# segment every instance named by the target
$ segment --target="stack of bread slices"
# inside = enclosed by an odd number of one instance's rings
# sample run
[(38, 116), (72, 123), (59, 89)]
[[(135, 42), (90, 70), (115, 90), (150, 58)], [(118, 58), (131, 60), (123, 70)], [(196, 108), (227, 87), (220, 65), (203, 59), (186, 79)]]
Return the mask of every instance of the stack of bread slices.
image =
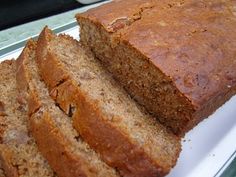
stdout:
[[(200, 80), (190, 82), (195, 72), (204, 70), (203, 66), (189, 74), (186, 80), (185, 66), (180, 68), (178, 58), (172, 66), (167, 66), (175, 54), (179, 56), (177, 49), (170, 50), (168, 56), (163, 52), (166, 45), (173, 47), (169, 38), (174, 38), (173, 43), (179, 43), (179, 48), (184, 47), (185, 43), (191, 46), (189, 40), (204, 42), (205, 38), (195, 36), (180, 40), (173, 34), (167, 23), (159, 19), (167, 13), (178, 13), (176, 20), (181, 19), (183, 14), (181, 10), (193, 7), (194, 3), (172, 1), (168, 3), (142, 0), (134, 1), (130, 0), (126, 1), (115, 1), (76, 16), (81, 27), (81, 42), (63, 34), (57, 35), (45, 26), (37, 41), (29, 40), (19, 57), (15, 60), (6, 60), (0, 64), (0, 177), (53, 177), (157, 177), (166, 176), (175, 165), (181, 150), (181, 137), (204, 117), (212, 112), (235, 93), (236, 83), (235, 63), (230, 60), (231, 52), (229, 44), (223, 49), (228, 53), (222, 61), (222, 67), (227, 67), (232, 77), (228, 81), (225, 73), (219, 72), (218, 76), (225, 79), (219, 84), (215, 81), (213, 85), (208, 78), (213, 76), (206, 72), (197, 78)], [(209, 10), (214, 11), (212, 3), (205, 2), (205, 6), (195, 6), (195, 12), (202, 15), (202, 25), (206, 22), (205, 16)], [(197, 54), (186, 49), (186, 56), (196, 57), (199, 62), (204, 52)], [(182, 78), (192, 87), (191, 93), (179, 83)], [(173, 74), (180, 80), (176, 80), (166, 70), (174, 71), (171, 67), (176, 67), (181, 72)], [(160, 29), (156, 29), (156, 24), (149, 22), (150, 17), (159, 20)], [(182, 34), (182, 25), (172, 24), (173, 29)], [(230, 27), (236, 23), (220, 20), (213, 23), (224, 23)], [(227, 42), (231, 41), (220, 27), (221, 33)], [(208, 42), (213, 44), (213, 40), (208, 33)], [(163, 33), (162, 38), (158, 41), (154, 38)], [(215, 100), (220, 100), (209, 108), (209, 104)], [(214, 25), (209, 25), (209, 29), (216, 30)], [(223, 90), (222, 84), (231, 85)], [(198, 23), (199, 19), (187, 17)], [(218, 90), (212, 88), (214, 84), (219, 86)], [(167, 15), (168, 19), (173, 20), (172, 15)], [(235, 34), (231, 34), (231, 40), (235, 39)], [(203, 88), (206, 81), (210, 85)], [(223, 11), (222, 15), (231, 16)], [(204, 99), (205, 105), (199, 106)], [(162, 61), (166, 55), (166, 64)], [(207, 90), (208, 96), (202, 96)], [(203, 50), (199, 47), (195, 52)], [(221, 7), (227, 6), (222, 2)], [(162, 59), (156, 60), (157, 55)], [(231, 66), (225, 64), (231, 62)], [(230, 7), (231, 3), (226, 3)]]

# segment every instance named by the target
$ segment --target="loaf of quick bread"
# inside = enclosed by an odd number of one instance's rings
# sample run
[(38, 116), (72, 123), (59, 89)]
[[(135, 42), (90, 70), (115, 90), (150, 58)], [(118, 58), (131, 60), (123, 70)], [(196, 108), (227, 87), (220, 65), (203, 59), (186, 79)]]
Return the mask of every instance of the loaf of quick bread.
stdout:
[(115, 0), (106, 4), (75, 16), (80, 26), (80, 42), (65, 34), (56, 35), (46, 26), (39, 36), (38, 41), (29, 40), (17, 60), (8, 60), (0, 63), (0, 177), (152, 177), (162, 177), (168, 174), (176, 164), (181, 151), (181, 137), (203, 119), (209, 115), (236, 93), (236, 0), (225, 1), (217, 0), (162, 0)]
[(120, 1), (116, 0), (76, 16), (81, 29), (80, 34), (81, 42), (91, 49), (113, 75), (138, 102), (147, 108), (146, 109), (158, 117), (161, 122), (172, 130), (176, 135), (183, 135), (192, 128), (204, 118), (211, 114), (220, 106), (232, 96), (236, 93), (236, 35), (235, 31), (236, 27), (236, 1), (232, 0), (225, 1), (217, 0), (190, 0), (186, 1), (182, 0), (169, 0), (165, 1), (149, 0), (126, 0)]

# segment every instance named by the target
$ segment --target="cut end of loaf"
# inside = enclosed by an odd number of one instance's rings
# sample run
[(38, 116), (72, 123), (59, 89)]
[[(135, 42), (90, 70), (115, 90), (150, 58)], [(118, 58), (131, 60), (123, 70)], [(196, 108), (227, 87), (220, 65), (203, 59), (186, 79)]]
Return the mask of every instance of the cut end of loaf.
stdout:
[[(85, 18), (78, 18), (81, 31), (80, 36), (81, 42), (86, 46), (91, 49), (96, 56), (112, 74), (115, 79), (120, 82), (133, 98), (146, 108), (150, 112), (157, 116), (160, 122), (172, 130), (176, 135), (184, 135), (188, 128), (189, 119), (194, 112), (194, 108), (189, 105), (189, 101), (178, 92), (178, 90), (173, 87), (170, 79), (165, 77), (160, 71), (156, 71), (156, 68), (152, 66), (147, 58), (125, 43), (117, 44), (117, 39), (105, 31), (101, 26), (94, 23)], [(115, 60), (111, 60), (111, 58), (116, 58)]]
[[(68, 76), (63, 82), (53, 88), (57, 95), (54, 99), (67, 114), (72, 105), (75, 109), (73, 117), (75, 128), (80, 132), (82, 137), (98, 152), (100, 153), (105, 161), (112, 166), (117, 168), (123, 174), (137, 174), (135, 175), (145, 174), (151, 176), (158, 174), (162, 176), (170, 171), (176, 162), (180, 151), (180, 142), (178, 138), (167, 131), (164, 127), (160, 125), (151, 117), (141, 112), (136, 103), (130, 99), (125, 92), (112, 78), (109, 74), (94, 57), (92, 53), (83, 48), (80, 44), (71, 38), (64, 35), (58, 35), (51, 38), (45, 47), (51, 55), (46, 55), (40, 59), (42, 75), (47, 85), (51, 85), (50, 80), (56, 81), (62, 75)], [(49, 71), (45, 64), (49, 62), (55, 63), (55, 67), (53, 66), (53, 70)], [(61, 71), (59, 76), (46, 74), (47, 72), (60, 73), (57, 71)], [(122, 147), (116, 154), (114, 151), (118, 150), (122, 143)], [(127, 152), (133, 152), (134, 155), (128, 155)], [(142, 167), (134, 166), (142, 163)], [(127, 168), (132, 169), (132, 172), (128, 172)], [(107, 137), (107, 134), (112, 134), (112, 137)], [(124, 157), (128, 159), (126, 164)], [(42, 39), (46, 39), (42, 35)]]
[[(36, 48), (28, 48), (28, 44), (24, 51), (28, 51), (28, 55), (25, 54), (21, 64), (25, 71), (20, 74), (24, 74), (25, 81), (28, 88), (29, 96), (28, 100), (29, 106), (29, 110), (34, 110), (30, 115), (30, 127), (33, 135), (36, 140), (40, 150), (53, 169), (60, 176), (117, 176), (115, 170), (106, 165), (94, 151), (81, 139), (79, 134), (72, 127), (71, 119), (63, 113), (56, 105), (54, 101), (50, 98), (48, 90), (41, 78), (36, 61)], [(40, 37), (37, 47), (41, 48), (40, 42), (41, 38)], [(43, 33), (47, 33), (46, 27)], [(36, 105), (38, 109), (35, 109)]]

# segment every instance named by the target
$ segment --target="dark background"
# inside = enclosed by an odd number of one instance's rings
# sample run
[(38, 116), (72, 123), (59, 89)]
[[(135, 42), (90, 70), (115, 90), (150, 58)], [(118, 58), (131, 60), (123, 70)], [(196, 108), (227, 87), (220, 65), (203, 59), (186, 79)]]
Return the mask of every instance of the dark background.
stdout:
[(70, 10), (84, 6), (84, 5), (79, 3), (75, 0), (0, 0), (0, 30), (1, 30), (21, 24), (35, 20), (64, 12)]

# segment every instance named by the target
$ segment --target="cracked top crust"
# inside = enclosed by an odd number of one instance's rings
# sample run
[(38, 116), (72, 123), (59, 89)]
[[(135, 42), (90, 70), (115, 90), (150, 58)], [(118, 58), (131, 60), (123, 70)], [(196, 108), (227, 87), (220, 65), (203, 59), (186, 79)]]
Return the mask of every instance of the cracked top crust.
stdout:
[(189, 99), (196, 108), (202, 105), (213, 98), (225, 94), (236, 87), (236, 35), (235, 31), (236, 27), (236, 1), (232, 0), (226, 1), (221, 0), (197, 1), (192, 0), (186, 1), (181, 0), (163, 1), (148, 1), (142, 0), (136, 1), (129, 0), (125, 1), (115, 1), (89, 11), (78, 16), (88, 18), (97, 24), (101, 25), (110, 33), (120, 34), (118, 40), (137, 50), (142, 55), (150, 61), (162, 72), (169, 77), (182, 94), (183, 94)]
[(144, 0), (135, 0), (135, 3), (133, 0), (121, 1), (123, 0), (120, 0), (116, 1), (111, 2), (113, 3), (108, 3), (104, 5), (97, 8), (92, 9), (85, 13), (83, 13), (83, 16), (85, 16), (92, 20), (97, 21), (104, 27), (107, 31), (112, 33), (124, 28), (125, 26), (129, 26), (130, 25), (135, 21), (139, 20), (140, 19), (143, 12), (154, 7), (155, 1), (149, 0), (150, 1)]

